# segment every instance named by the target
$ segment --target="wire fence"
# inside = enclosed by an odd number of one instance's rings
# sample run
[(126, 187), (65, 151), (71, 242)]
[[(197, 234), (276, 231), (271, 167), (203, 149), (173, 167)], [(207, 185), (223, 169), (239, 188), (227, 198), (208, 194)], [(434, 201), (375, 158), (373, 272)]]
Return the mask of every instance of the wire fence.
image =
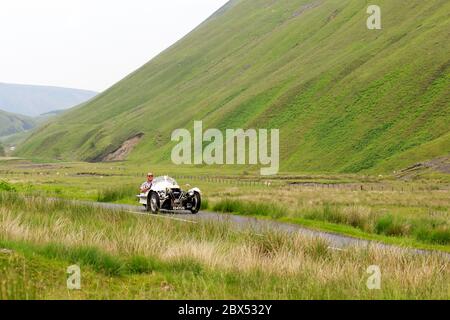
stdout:
[[(399, 182), (392, 184), (385, 182), (350, 182), (346, 183), (338, 182), (321, 182), (296, 180), (285, 177), (280, 177), (273, 179), (256, 178), (252, 176), (235, 177), (231, 176), (191, 175), (176, 175), (170, 175), (175, 179), (187, 183), (204, 182), (202, 183), (220, 184), (225, 186), (250, 187), (283, 188), (290, 190), (302, 189), (317, 190), (339, 190), (362, 191), (396, 191), (405, 192), (428, 191), (442, 190), (446, 191), (450, 190), (450, 184), (426, 184), (403, 182)], [(20, 175), (25, 176), (52, 176), (89, 177), (96, 177), (100, 178), (113, 177), (145, 178), (141, 172), (113, 173), (105, 171), (101, 172), (61, 172), (38, 170), (40, 171), (30, 171), (0, 170), (0, 180), (12, 175), (16, 176)]]
[(399, 191), (404, 192), (423, 191), (446, 190), (450, 189), (448, 185), (422, 185), (405, 183), (404, 185), (399, 185), (383, 183), (323, 183), (313, 182), (291, 181), (282, 179), (278, 180), (253, 179), (249, 178), (220, 177), (202, 176), (191, 176), (182, 175), (178, 176), (173, 176), (176, 180), (185, 181), (199, 181), (224, 185), (251, 186), (274, 188), (303, 189), (339, 190), (362, 191)]

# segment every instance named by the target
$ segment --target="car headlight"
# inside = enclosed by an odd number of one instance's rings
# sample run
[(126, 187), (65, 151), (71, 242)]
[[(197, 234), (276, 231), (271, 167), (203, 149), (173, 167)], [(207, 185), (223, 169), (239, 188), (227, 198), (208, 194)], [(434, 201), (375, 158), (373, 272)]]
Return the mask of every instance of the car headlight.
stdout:
[(158, 191), (158, 193), (160, 197), (161, 198), (165, 197), (165, 193), (162, 189), (161, 191)]

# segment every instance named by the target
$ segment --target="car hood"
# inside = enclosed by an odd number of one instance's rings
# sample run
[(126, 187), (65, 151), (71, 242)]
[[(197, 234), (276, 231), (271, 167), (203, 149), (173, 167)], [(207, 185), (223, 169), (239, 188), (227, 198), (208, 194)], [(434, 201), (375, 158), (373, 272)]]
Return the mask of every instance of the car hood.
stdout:
[(166, 181), (162, 182), (160, 182), (152, 186), (151, 190), (156, 191), (163, 191), (167, 189), (167, 188), (174, 189), (180, 189), (180, 187), (179, 185), (175, 185)]

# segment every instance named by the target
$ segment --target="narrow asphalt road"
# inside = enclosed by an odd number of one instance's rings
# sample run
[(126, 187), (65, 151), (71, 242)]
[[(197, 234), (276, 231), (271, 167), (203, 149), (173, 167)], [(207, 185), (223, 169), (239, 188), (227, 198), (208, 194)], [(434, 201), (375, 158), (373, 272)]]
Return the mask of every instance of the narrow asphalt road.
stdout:
[(157, 215), (151, 214), (145, 211), (143, 207), (139, 206), (119, 204), (91, 202), (87, 201), (74, 201), (76, 202), (100, 207), (108, 209), (125, 211), (134, 214), (148, 215), (150, 217), (175, 220), (187, 223), (197, 223), (200, 221), (213, 221), (229, 223), (239, 229), (249, 229), (256, 233), (266, 230), (272, 230), (289, 233), (299, 233), (303, 235), (325, 239), (329, 244), (329, 249), (340, 250), (344, 250), (349, 246), (357, 246), (361, 247), (376, 246), (392, 250), (405, 251), (405, 250), (419, 254), (433, 254), (431, 253), (441, 254), (450, 260), (450, 253), (409, 248), (405, 248), (373, 241), (360, 239), (333, 233), (309, 229), (295, 224), (244, 216), (205, 211), (201, 211), (195, 215), (185, 212), (166, 212), (164, 211)]

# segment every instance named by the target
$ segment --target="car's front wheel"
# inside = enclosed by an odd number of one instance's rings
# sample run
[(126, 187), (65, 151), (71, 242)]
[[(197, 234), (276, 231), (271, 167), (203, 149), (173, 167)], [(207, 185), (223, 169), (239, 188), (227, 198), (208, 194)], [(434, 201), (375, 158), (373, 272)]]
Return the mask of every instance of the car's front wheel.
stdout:
[(159, 212), (160, 208), (160, 202), (159, 195), (155, 192), (151, 192), (151, 193), (149, 196), (147, 206), (147, 211), (152, 212), (150, 213), (156, 214)]
[(199, 193), (197, 192), (195, 192), (193, 197), (192, 199), (192, 203), (191, 212), (192, 214), (196, 214), (200, 211), (201, 205), (201, 197)]

